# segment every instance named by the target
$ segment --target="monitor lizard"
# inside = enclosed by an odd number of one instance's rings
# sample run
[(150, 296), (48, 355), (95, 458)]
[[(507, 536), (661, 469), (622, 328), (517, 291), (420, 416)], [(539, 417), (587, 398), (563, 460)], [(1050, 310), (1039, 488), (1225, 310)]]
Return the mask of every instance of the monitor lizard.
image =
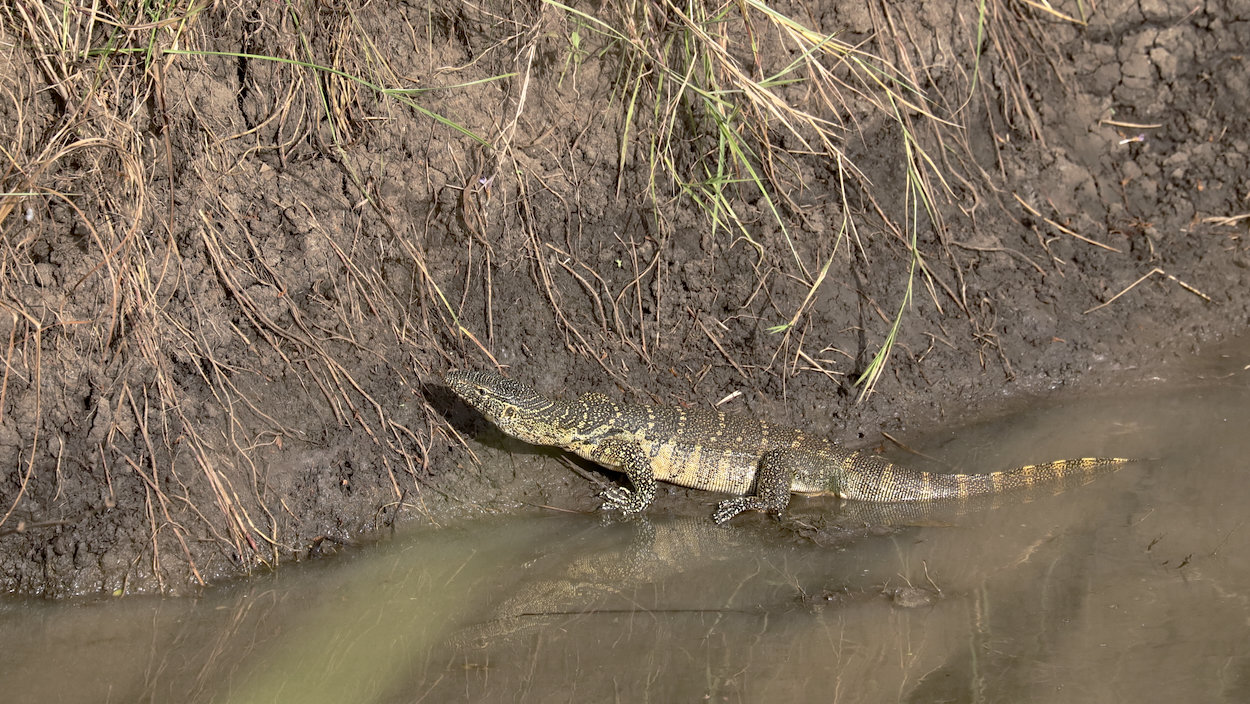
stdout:
[(655, 498), (657, 481), (698, 489), (738, 495), (721, 502), (711, 518), (720, 524), (745, 511), (763, 511), (779, 515), (787, 509), (791, 494), (834, 495), (846, 500), (869, 502), (906, 502), (966, 499), (1072, 480), (1087, 480), (1133, 460), (1118, 458), (1068, 459), (985, 474), (946, 474), (904, 469), (869, 452), (848, 450), (830, 440), (749, 417), (730, 415), (714, 411), (619, 403), (600, 393), (587, 393), (572, 401), (552, 400), (520, 381), (493, 372), (465, 371), (444, 374), (448, 387), (506, 434), (532, 444), (557, 447), (626, 475), (633, 488), (611, 487), (602, 494), (605, 509), (617, 509), (629, 514), (645, 511)]

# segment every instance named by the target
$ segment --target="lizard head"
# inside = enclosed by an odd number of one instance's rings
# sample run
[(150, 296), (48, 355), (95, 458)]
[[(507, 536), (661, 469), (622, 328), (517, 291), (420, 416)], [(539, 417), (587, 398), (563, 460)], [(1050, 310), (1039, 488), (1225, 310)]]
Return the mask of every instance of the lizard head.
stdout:
[(557, 440), (549, 430), (551, 414), (555, 403), (526, 384), (493, 372), (463, 371), (445, 373), (444, 380), (449, 388), (467, 403), (509, 435), (533, 444), (552, 445)]

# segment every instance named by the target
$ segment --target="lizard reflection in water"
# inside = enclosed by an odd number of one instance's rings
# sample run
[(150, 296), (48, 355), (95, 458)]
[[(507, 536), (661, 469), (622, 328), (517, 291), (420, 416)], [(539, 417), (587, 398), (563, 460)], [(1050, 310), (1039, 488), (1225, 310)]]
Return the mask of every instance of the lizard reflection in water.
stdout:
[(791, 494), (834, 495), (847, 500), (869, 502), (918, 502), (993, 496), (1007, 492), (1082, 483), (1132, 460), (1117, 458), (1068, 459), (985, 474), (944, 474), (905, 469), (869, 453), (844, 449), (830, 440), (755, 419), (712, 411), (619, 403), (600, 393), (587, 393), (570, 402), (548, 398), (522, 382), (491, 372), (448, 372), (444, 378), (451, 390), (509, 435), (532, 444), (561, 448), (610, 469), (624, 472), (634, 488), (614, 487), (603, 492), (604, 508), (637, 514), (653, 503), (657, 480), (696, 489), (737, 494), (721, 503), (711, 518), (720, 524), (745, 511), (756, 510), (780, 515), (787, 509)]
[[(553, 627), (565, 635), (578, 629), (573, 620), (595, 615), (665, 613), (669, 619), (681, 614), (735, 614), (744, 619), (763, 619), (800, 608), (819, 610), (827, 604), (821, 595), (833, 584), (840, 602), (881, 600), (889, 588), (862, 570), (845, 570), (846, 559), (828, 560), (832, 548), (858, 545), (857, 559), (881, 549), (892, 555), (895, 551), (863, 540), (893, 534), (864, 528), (858, 517), (844, 520), (839, 510), (818, 518), (829, 521), (818, 543), (788, 525), (772, 521), (719, 527), (701, 518), (668, 515), (638, 516), (619, 522), (605, 516), (601, 522), (563, 516), (555, 520), (567, 529), (555, 532), (557, 539), (544, 545), (540, 555), (526, 560), (520, 570), (499, 575), (506, 583), (481, 620), (466, 625), (449, 636), (448, 643), (461, 652), (520, 643)], [(762, 574), (757, 567), (780, 547), (802, 565), (818, 565), (822, 568), (801, 578), (785, 570), (783, 583), (795, 589), (775, 588), (779, 574), (772, 569)]]

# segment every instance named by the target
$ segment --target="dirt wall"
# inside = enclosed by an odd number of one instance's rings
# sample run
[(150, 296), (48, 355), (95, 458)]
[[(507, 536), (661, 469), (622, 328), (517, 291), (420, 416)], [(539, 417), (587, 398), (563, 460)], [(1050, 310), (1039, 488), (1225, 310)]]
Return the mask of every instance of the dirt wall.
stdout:
[[(724, 140), (700, 131), (701, 109), (637, 110), (657, 86), (613, 37), (588, 19), (613, 5), (228, 2), (186, 7), (154, 24), (29, 2), (10, 5), (0, 26), (0, 142), (5, 145), (0, 341), (7, 340), (0, 427), (0, 588), (51, 595), (160, 590), (173, 593), (324, 551), (410, 520), (445, 522), (467, 512), (507, 510), (521, 502), (592, 508), (594, 487), (488, 430), (437, 384), (445, 368), (501, 368), (554, 395), (596, 391), (636, 402), (707, 405), (805, 427), (860, 446), (881, 442), (881, 430), (913, 432), (997, 412), (1069, 388), (1088, 394), (1104, 383), (1137, 383), (1170, 357), (1244, 330), (1250, 318), (1247, 92), (1250, 3), (1104, 2), (1082, 19), (1077, 2), (1050, 14), (1022, 4), (876, 3), (774, 3), (777, 11), (876, 52), (910, 101), (884, 117), (868, 87), (819, 115), (841, 135), (828, 151), (814, 154), (806, 133), (762, 112), (755, 164), (778, 175), (763, 192), (745, 187), (746, 174), (699, 171)], [(760, 15), (747, 15), (758, 53), (734, 50), (725, 61), (785, 65), (801, 52)], [(788, 106), (810, 104), (810, 81), (770, 88)], [(894, 344), (872, 394), (856, 383), (892, 339)], [(662, 146), (681, 179), (667, 178), (646, 135), (676, 135)], [(932, 197), (920, 201), (909, 165), (930, 163)], [(733, 217), (694, 197), (715, 180)], [(655, 37), (666, 36), (674, 9), (654, 4)], [(102, 52), (124, 40), (148, 53)], [(505, 449), (514, 459), (477, 465)]]

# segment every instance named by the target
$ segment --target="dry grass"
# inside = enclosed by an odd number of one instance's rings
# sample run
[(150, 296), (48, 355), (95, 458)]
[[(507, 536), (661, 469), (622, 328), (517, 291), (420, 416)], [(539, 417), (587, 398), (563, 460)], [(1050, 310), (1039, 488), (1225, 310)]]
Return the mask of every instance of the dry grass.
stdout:
[[(913, 37), (924, 30), (889, 4), (865, 3), (872, 27), (854, 43), (816, 25), (803, 4), (790, 5), (789, 14), (756, 0), (715, 5), (674, 3), (669, 0), (614, 0), (594, 12), (548, 0), (546, 6), (559, 12), (570, 41), (566, 72), (574, 72), (590, 61), (615, 61), (619, 74), (613, 107), (623, 116), (618, 159), (621, 185), (632, 154), (646, 165), (645, 185), (660, 234), (672, 231), (666, 215), (689, 203), (703, 213), (707, 227), (746, 242), (758, 252), (757, 274), (762, 288), (775, 273), (805, 290), (796, 308), (777, 311), (780, 319), (767, 327), (778, 336), (774, 358), (790, 359), (795, 374), (800, 360), (813, 358), (791, 339), (825, 282), (831, 263), (850, 246), (862, 251), (865, 233), (877, 231), (895, 240), (908, 272), (892, 286), (896, 306), (885, 317), (888, 329), (858, 380), (862, 397), (870, 393), (885, 369), (918, 285), (940, 312), (952, 305), (977, 328), (989, 327), (977, 304), (966, 300), (957, 253), (952, 251), (947, 218), (954, 205), (994, 198), (1003, 174), (988, 174), (973, 158), (967, 135), (975, 110), (989, 111), (989, 121), (1040, 139), (1040, 124), (1027, 91), (1037, 62), (1047, 59), (1047, 23), (1066, 20), (1052, 8), (1045, 11), (999, 0), (956, 13), (977, 45), (927, 52)], [(882, 204), (874, 185), (847, 155), (847, 146), (866, 124), (893, 122), (899, 137), (890, 156), (906, 174), (901, 208)], [(842, 219), (828, 235), (814, 237), (794, 229), (809, 219), (812, 208), (801, 203), (817, 166), (832, 173)], [(966, 72), (964, 55), (980, 56), (984, 45), (994, 55), (1005, 98), (1001, 113), (986, 97), (979, 58)], [(935, 64), (944, 68), (945, 81), (962, 82), (963, 103), (951, 104), (932, 92)], [(757, 202), (772, 224), (762, 227), (741, 206)], [(917, 236), (933, 230), (939, 246), (922, 249)], [(780, 246), (758, 240), (760, 230), (776, 229)]]
[[(432, 222), (405, 224), (384, 203), (368, 153), (349, 147), (399, 115), (430, 125), (430, 138), (474, 143), (476, 163), (465, 163), (458, 211), (467, 232), (466, 296), (472, 270), (490, 273), (499, 253), (489, 235), (506, 215), (491, 185), (516, 173), (520, 240), (569, 347), (624, 383), (621, 366), (607, 362), (613, 338), (649, 367), (664, 327), (644, 310), (661, 255), (622, 239), (629, 282), (618, 287), (538, 231), (529, 209), (534, 189), (560, 190), (524, 173), (515, 150), (534, 76), (536, 46), (553, 27), (567, 35), (566, 78), (591, 61), (606, 62), (618, 76), (611, 109), (619, 112), (618, 189), (639, 186), (661, 238), (669, 235), (674, 211), (693, 202), (716, 234), (746, 243), (757, 255), (758, 291), (772, 300), (773, 288), (798, 289), (798, 296), (775, 296), (776, 361), (836, 378), (826, 351), (804, 351), (801, 328), (836, 258), (863, 249), (868, 227), (890, 239), (906, 271), (878, 313), (885, 330), (858, 381), (867, 394), (885, 370), (916, 288), (982, 326), (984, 302), (967, 300), (944, 217), (956, 195), (979, 202), (998, 178), (975, 167), (963, 127), (973, 109), (999, 114), (978, 90), (978, 72), (967, 75), (965, 104), (940, 105), (920, 87), (933, 84), (929, 62), (958, 58), (921, 55), (910, 40), (912, 28), (887, 5), (869, 4), (870, 36), (855, 43), (757, 0), (721, 5), (682, 5), (666, 0), (612, 0), (594, 14), (549, 0), (537, 10), (501, 7), (502, 39), (473, 58), (511, 51), (515, 70), (467, 82), (456, 77), (466, 66), (442, 69), (440, 88), (422, 84), (394, 69), (358, 7), (291, 2), (261, 16), (238, 5), (128, 0), (101, 5), (35, 0), (4, 4), (0, 17), (0, 307), (7, 313), (0, 409), (28, 427), (6, 430), (21, 467), (0, 513), (0, 534), (69, 519), (23, 515), (31, 486), (43, 476), (60, 488), (67, 446), (106, 492), (78, 515), (95, 515), (114, 506), (119, 472), (132, 478), (151, 544), (144, 557), (157, 581), (165, 578), (172, 549), (202, 584), (206, 541), (241, 567), (274, 563), (298, 550), (295, 512), (266, 477), (262, 453), (292, 441), (312, 441), (262, 398), (261, 387), (279, 385), (327, 416), (326, 425), (363, 432), (382, 456), (391, 505), (417, 509), (442, 416), (417, 393), (402, 411), (373, 388), (380, 377), (406, 389), (463, 358), (465, 341), (495, 362), (492, 287), (488, 277), (485, 330), (462, 324), (463, 306), (431, 272), (421, 238)], [(327, 158), (355, 198), (343, 210), (371, 212), (379, 231), (344, 231), (321, 221), (322, 204), (293, 200), (275, 205), (301, 224), (311, 267), (333, 273), (312, 283), (279, 266), (252, 224), (258, 219), (220, 188), (244, 163), (285, 165), (310, 154)], [(1025, 7), (991, 0), (971, 21), (1007, 61), (1007, 123), (1040, 136), (1021, 78), (1030, 59), (1044, 51), (1044, 28)], [(847, 142), (866, 121), (891, 121), (900, 136), (894, 158), (906, 173), (901, 210), (879, 202), (874, 186), (847, 156)], [(470, 92), (508, 78), (510, 113), (494, 117), (484, 137), (427, 106), (433, 90)], [(202, 108), (214, 96), (192, 80), (238, 68), (239, 76), (262, 72), (276, 93), (227, 95), (250, 120), (224, 124)], [(836, 187), (842, 220), (823, 238), (802, 235), (814, 163), (826, 169)], [(556, 273), (570, 277), (591, 302), (591, 322), (566, 313)], [(202, 20), (210, 11), (243, 34), (243, 51), (221, 51)], [(693, 311), (703, 332), (744, 381), (755, 372)], [(176, 208), (190, 189), (206, 194), (193, 214)], [(91, 378), (67, 391), (53, 388), (68, 371)], [(772, 225), (752, 222), (742, 208), (756, 202)], [(645, 163), (641, 179), (626, 178), (627, 163)], [(932, 229), (938, 244), (925, 251), (919, 235)], [(422, 353), (384, 354), (381, 347)]]
[[(49, 407), (45, 370), (82, 369), (104, 386), (90, 396), (89, 462), (109, 471), (107, 509), (113, 506), (112, 473), (123, 468), (139, 479), (151, 542), (146, 558), (157, 581), (165, 579), (168, 546), (176, 546), (198, 583), (206, 582), (197, 562), (206, 536), (240, 566), (272, 564), (300, 549), (290, 527), (298, 521), (256, 463), (260, 451), (302, 437), (275, 417), (256, 388), (290, 375), (308, 398), (319, 397), (339, 427), (360, 429), (381, 449), (394, 506), (417, 509), (437, 415), (420, 396), (402, 414), (376, 399), (344, 358), (367, 355), (410, 388), (414, 370), (380, 354), (358, 337), (383, 326), (402, 349), (431, 334), (428, 320), (413, 320), (414, 307), (371, 264), (386, 250), (402, 245), (414, 272), (425, 272), (421, 252), (401, 238), (358, 239), (354, 252), (329, 236), (321, 244), (342, 275), (330, 282), (333, 315), (342, 324), (332, 328), (289, 295), (292, 285), (251, 234), (250, 217), (221, 196), (193, 222), (175, 220), (175, 196), (183, 182), (211, 184), (258, 150), (282, 159), (309, 142), (337, 155), (345, 175), (369, 201), (372, 186), (344, 150), (379, 113), (406, 109), (469, 137), (470, 131), (419, 104), (421, 91), (395, 75), (351, 13), (327, 14), (293, 4), (279, 15), (284, 26), (264, 55), (215, 51), (197, 21), (208, 6), (196, 2), (159, 5), (128, 1), (105, 8), (58, 2), (19, 2), (0, 10), (0, 41), (9, 67), (0, 82), (3, 109), (0, 280), (0, 305), (9, 319), (0, 405), (25, 411), (20, 487), (3, 508), (0, 530), (11, 532), (66, 522), (17, 520), (41, 454), (66, 445), (67, 435), (49, 439), (45, 427), (62, 427), (72, 402)], [(244, 58), (257, 70), (282, 72), (283, 94), (257, 97), (261, 120), (233, 133), (197, 111), (194, 88), (171, 84), (173, 64), (205, 71)], [(175, 120), (194, 120), (198, 144), (172, 144)], [(269, 143), (239, 150), (263, 131), (276, 137)], [(318, 214), (307, 204), (291, 205), (314, 222)], [(234, 312), (234, 321), (223, 327), (222, 306)], [(434, 296), (415, 308), (418, 314), (439, 300)], [(206, 392), (216, 410), (197, 405)], [(244, 25), (257, 35), (265, 29), (255, 22)], [(222, 349), (248, 349), (243, 359)], [(77, 240), (63, 234), (74, 226)]]

